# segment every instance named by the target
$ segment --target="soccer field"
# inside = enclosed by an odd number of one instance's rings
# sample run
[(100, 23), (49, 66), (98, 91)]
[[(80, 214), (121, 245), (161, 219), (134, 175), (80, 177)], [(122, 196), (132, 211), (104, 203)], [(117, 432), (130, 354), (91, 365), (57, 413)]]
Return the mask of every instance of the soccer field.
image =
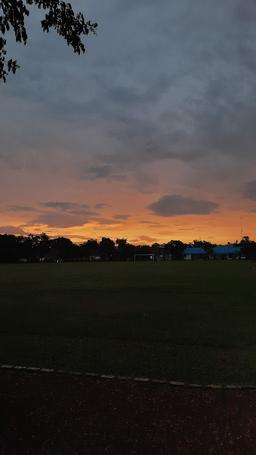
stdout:
[(241, 261), (148, 263), (83, 263), (0, 265), (0, 363), (11, 363), (109, 373), (147, 376), (194, 382), (256, 383), (256, 264), (249, 262)]

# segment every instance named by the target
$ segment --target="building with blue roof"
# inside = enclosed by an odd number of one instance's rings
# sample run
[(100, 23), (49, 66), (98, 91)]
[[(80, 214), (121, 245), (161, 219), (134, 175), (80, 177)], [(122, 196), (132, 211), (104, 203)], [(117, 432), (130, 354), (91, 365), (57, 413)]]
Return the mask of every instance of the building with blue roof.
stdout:
[(203, 248), (199, 247), (188, 247), (184, 250), (183, 255), (185, 260), (189, 260), (206, 258), (208, 253)]
[(225, 259), (233, 259), (240, 258), (241, 254), (241, 249), (239, 246), (227, 245), (225, 246), (218, 246), (214, 247), (212, 251), (213, 255), (214, 258)]

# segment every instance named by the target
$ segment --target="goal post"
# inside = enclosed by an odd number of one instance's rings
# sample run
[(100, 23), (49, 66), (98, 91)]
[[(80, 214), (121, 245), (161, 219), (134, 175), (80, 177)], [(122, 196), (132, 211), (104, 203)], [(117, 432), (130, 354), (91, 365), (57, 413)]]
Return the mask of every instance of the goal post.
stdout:
[(147, 261), (150, 262), (155, 262), (155, 254), (153, 253), (144, 254), (142, 253), (136, 253), (138, 254), (134, 254), (134, 263), (137, 262)]

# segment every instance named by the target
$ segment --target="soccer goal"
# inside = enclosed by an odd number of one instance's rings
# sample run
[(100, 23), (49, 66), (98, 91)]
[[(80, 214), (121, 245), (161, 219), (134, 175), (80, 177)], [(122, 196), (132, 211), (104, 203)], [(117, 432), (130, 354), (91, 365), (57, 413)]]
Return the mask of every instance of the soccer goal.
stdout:
[(155, 254), (146, 254), (141, 253), (137, 254), (134, 254), (134, 262), (143, 262), (141, 261), (155, 262)]

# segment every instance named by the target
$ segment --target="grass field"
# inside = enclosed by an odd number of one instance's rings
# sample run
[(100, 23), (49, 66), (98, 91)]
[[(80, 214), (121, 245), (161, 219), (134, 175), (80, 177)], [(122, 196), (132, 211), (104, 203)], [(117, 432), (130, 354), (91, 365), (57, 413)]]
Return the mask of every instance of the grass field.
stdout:
[(19, 265), (0, 265), (0, 363), (12, 363), (95, 371), (109, 373), (144, 375), (197, 382), (227, 382), (256, 383), (256, 265), (249, 262), (210, 262), (132, 263), (23, 264)]

